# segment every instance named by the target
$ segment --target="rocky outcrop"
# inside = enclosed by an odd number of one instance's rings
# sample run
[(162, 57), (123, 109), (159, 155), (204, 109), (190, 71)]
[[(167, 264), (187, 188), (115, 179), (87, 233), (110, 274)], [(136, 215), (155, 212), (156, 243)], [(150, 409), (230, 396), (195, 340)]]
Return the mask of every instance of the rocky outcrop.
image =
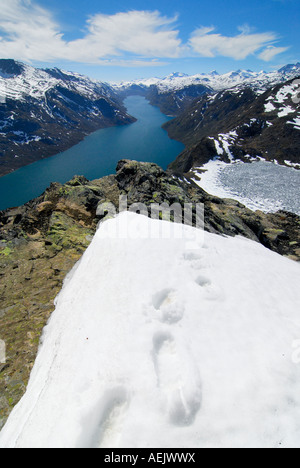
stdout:
[(234, 200), (222, 200), (209, 195), (192, 182), (182, 181), (154, 164), (125, 160), (121, 160), (118, 165), (116, 174), (91, 182), (83, 177), (75, 177), (65, 185), (53, 183), (43, 195), (21, 207), (0, 212), (0, 331), (0, 338), (6, 342), (7, 359), (5, 364), (0, 364), (0, 428), (25, 391), (31, 369), (35, 359), (42, 330), (54, 308), (54, 300), (61, 288), (65, 277), (88, 246), (103, 214), (97, 214), (97, 207), (103, 203), (112, 203), (118, 212), (120, 195), (127, 195), (128, 204), (141, 203), (148, 207), (155, 203), (161, 204), (165, 202), (170, 204), (203, 203), (205, 207), (205, 227), (207, 231), (223, 235), (241, 235), (261, 243), (270, 249), (300, 262), (300, 218), (293, 214), (282, 212), (275, 214), (254, 213)]

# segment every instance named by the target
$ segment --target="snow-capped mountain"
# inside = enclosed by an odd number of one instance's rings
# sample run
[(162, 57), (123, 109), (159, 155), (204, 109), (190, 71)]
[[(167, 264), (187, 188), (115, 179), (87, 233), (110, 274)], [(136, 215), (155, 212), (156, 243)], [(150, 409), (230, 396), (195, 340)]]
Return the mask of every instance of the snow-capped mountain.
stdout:
[[(300, 424), (299, 310), (300, 306), (299, 265), (272, 252), (252, 241), (241, 238), (228, 238), (202, 232), (191, 227), (154, 220), (132, 213), (122, 213), (116, 218), (103, 223), (81, 261), (68, 276), (56, 302), (56, 308), (46, 328), (25, 396), (14, 409), (0, 435), (0, 448), (230, 448), (299, 448)], [(152, 237), (151, 233), (165, 231), (170, 237)]]
[(133, 86), (138, 86), (148, 88), (151, 86), (156, 86), (160, 94), (181, 90), (192, 85), (200, 85), (208, 87), (213, 91), (219, 91), (232, 88), (241, 85), (251, 86), (260, 93), (272, 85), (288, 80), (300, 75), (300, 63), (293, 65), (288, 65), (277, 71), (271, 72), (253, 72), (250, 70), (240, 70), (222, 74), (215, 71), (207, 74), (198, 74), (190, 76), (182, 73), (174, 73), (162, 79), (156, 78), (117, 83), (111, 83), (114, 89), (120, 91), (124, 91)]
[(174, 73), (162, 79), (156, 78), (117, 83), (112, 83), (112, 87), (120, 96), (124, 97), (133, 94), (139, 94), (144, 96), (149, 100), (152, 105), (156, 105), (166, 114), (174, 116), (178, 116), (181, 112), (186, 110), (195, 99), (206, 94), (214, 94), (218, 92), (230, 89), (240, 90), (246, 87), (250, 87), (258, 95), (266, 91), (269, 87), (286, 81), (300, 75), (300, 63), (293, 65), (288, 65), (277, 71), (268, 73), (263, 71), (259, 72), (253, 72), (250, 70), (241, 70), (220, 74), (216, 71), (206, 74), (197, 74), (192, 76), (182, 73)]
[(292, 80), (270, 87), (267, 91), (258, 93), (251, 87), (246, 86), (231, 89), (197, 99), (189, 109), (174, 120), (164, 125), (171, 137), (184, 142), (188, 147), (171, 166), (175, 172), (184, 173), (188, 172), (193, 168), (199, 167), (216, 157), (226, 162), (237, 160), (250, 161), (257, 158), (262, 158), (268, 161), (275, 161), (285, 165), (300, 168), (300, 156), (299, 152), (300, 142), (300, 112), (298, 95), (299, 91), (299, 80)]
[(7, 99), (10, 99), (23, 101), (29, 98), (40, 100), (45, 100), (47, 96), (47, 92), (52, 89), (60, 86), (71, 91), (79, 92), (82, 96), (95, 101), (100, 94), (109, 99), (116, 98), (111, 89), (107, 84), (101, 83), (78, 74), (59, 70), (57, 68), (44, 70), (34, 68), (28, 65), (10, 60), (0, 60), (0, 77), (2, 86), (5, 90)]
[(75, 73), (65, 72), (57, 69), (47, 70), (42, 70), (11, 60), (0, 60), (0, 175), (39, 159), (58, 153), (77, 143), (86, 135), (97, 129), (109, 126), (128, 123), (134, 121), (127, 113), (120, 100), (109, 85), (95, 81)]

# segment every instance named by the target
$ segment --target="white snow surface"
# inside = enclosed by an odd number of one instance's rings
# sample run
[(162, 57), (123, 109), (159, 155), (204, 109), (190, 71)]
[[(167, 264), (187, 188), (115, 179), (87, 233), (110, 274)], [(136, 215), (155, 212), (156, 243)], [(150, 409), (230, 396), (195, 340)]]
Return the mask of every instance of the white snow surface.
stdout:
[[(266, 213), (274, 213), (280, 210), (284, 210), (293, 212), (299, 215), (299, 204), (292, 203), (295, 196), (298, 199), (295, 186), (296, 182), (290, 183), (289, 190), (287, 190), (285, 184), (288, 182), (282, 182), (282, 174), (273, 174), (274, 179), (273, 190), (268, 191), (267, 196), (265, 191), (266, 176), (263, 178), (261, 173), (258, 179), (258, 172), (249, 173), (240, 185), (239, 188), (224, 184), (221, 177), (222, 173), (230, 167), (233, 168), (246, 167), (250, 168), (255, 166), (245, 165), (244, 161), (236, 160), (229, 165), (216, 157), (204, 165), (200, 168), (194, 168), (193, 172), (195, 176), (192, 180), (201, 188), (213, 195), (222, 198), (232, 199), (241, 203), (253, 211), (260, 210)], [(274, 164), (279, 166), (276, 160), (273, 162), (268, 162), (259, 157), (255, 158), (248, 155), (249, 162), (256, 163), (260, 161), (272, 168)], [(288, 160), (284, 162), (290, 169), (295, 168), (299, 169), (299, 165), (295, 164)], [(241, 177), (241, 173), (235, 175), (238, 181)], [(298, 174), (297, 170), (294, 174)], [(256, 185), (253, 181), (257, 181)], [(274, 188), (276, 181), (276, 189)], [(281, 169), (286, 169), (281, 166)]]
[[(45, 330), (26, 394), (14, 410), (0, 435), (0, 447), (103, 447), (107, 448), (300, 447), (300, 377), (299, 350), (293, 348), (300, 338), (300, 311), (299, 265), (266, 249), (261, 245), (240, 237), (228, 238), (206, 233), (183, 225), (167, 225), (174, 237), (167, 239), (150, 239), (144, 233), (168, 224), (131, 213), (123, 213), (116, 218), (103, 223), (83, 257), (68, 277), (56, 301), (56, 308)], [(127, 222), (136, 239), (126, 238), (124, 226)], [(123, 238), (114, 238), (118, 226)]]

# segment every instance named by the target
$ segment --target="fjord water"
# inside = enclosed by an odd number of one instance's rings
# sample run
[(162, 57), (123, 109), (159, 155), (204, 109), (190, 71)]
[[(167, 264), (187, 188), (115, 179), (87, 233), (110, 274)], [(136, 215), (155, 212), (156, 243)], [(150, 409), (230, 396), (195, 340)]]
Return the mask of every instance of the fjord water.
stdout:
[(42, 194), (51, 182), (65, 183), (77, 175), (84, 175), (87, 179), (91, 180), (115, 173), (116, 166), (119, 160), (124, 158), (148, 162), (154, 162), (165, 169), (178, 155), (185, 148), (182, 144), (169, 138), (166, 132), (160, 127), (171, 118), (161, 113), (159, 109), (152, 106), (141, 96), (131, 96), (124, 101), (129, 114), (137, 118), (137, 122), (129, 125), (104, 129), (94, 132), (77, 145), (64, 152), (22, 168), (9, 175), (0, 178), (0, 210), (21, 205)]

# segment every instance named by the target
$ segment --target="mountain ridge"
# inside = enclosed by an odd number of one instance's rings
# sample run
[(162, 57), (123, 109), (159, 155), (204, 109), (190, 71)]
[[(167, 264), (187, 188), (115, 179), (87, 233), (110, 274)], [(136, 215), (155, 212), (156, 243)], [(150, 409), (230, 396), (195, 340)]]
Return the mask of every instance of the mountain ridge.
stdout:
[(201, 85), (209, 87), (214, 92), (218, 92), (226, 89), (230, 89), (240, 85), (249, 85), (259, 92), (259, 87), (262, 86), (268, 87), (275, 84), (292, 79), (300, 74), (300, 63), (289, 64), (281, 68), (277, 71), (269, 72), (262, 71), (258, 72), (254, 72), (250, 70), (243, 70), (231, 71), (220, 75), (216, 70), (209, 73), (201, 73), (193, 75), (188, 75), (184, 73), (176, 72), (164, 78), (151, 78), (117, 83), (111, 82), (112, 87), (116, 90), (123, 91), (133, 85), (148, 88), (155, 85), (161, 93), (179, 90), (191, 85)]
[(175, 119), (166, 123), (164, 127), (172, 138), (182, 141), (188, 147), (169, 167), (177, 173), (187, 173), (194, 167), (200, 167), (212, 159), (217, 158), (228, 163), (237, 160), (248, 162), (261, 158), (265, 160), (300, 169), (300, 157), (299, 153), (300, 141), (300, 109), (299, 104), (295, 98), (299, 87), (298, 80), (292, 80), (270, 87), (263, 93), (258, 94), (250, 87), (245, 87), (237, 90), (233, 89), (220, 92), (212, 96), (205, 96), (196, 100), (188, 109)]
[(199, 73), (194, 75), (178, 72), (174, 72), (163, 78), (151, 78), (120, 82), (119, 83), (113, 82), (110, 83), (113, 88), (121, 90), (134, 84), (149, 87), (156, 84), (162, 92), (165, 87), (171, 89), (180, 88), (192, 84), (207, 84), (209, 81), (211, 87), (214, 91), (218, 91), (234, 87), (238, 84), (243, 83), (257, 85), (263, 80), (264, 80), (266, 84), (288, 80), (299, 75), (300, 73), (300, 62), (294, 64), (288, 64), (275, 71), (271, 72), (259, 71), (261, 72), (254, 72), (251, 70), (234, 70), (221, 74), (215, 70), (209, 73)]
[(173, 117), (177, 117), (183, 112), (187, 110), (194, 100), (202, 96), (209, 95), (213, 95), (219, 92), (232, 89), (238, 92), (247, 87), (252, 89), (258, 95), (264, 93), (267, 89), (271, 87), (297, 77), (300, 73), (300, 63), (287, 65), (276, 72), (254, 72), (250, 70), (241, 70), (233, 71), (223, 74), (219, 74), (216, 70), (206, 74), (187, 75), (179, 72), (174, 73), (164, 78), (155, 78), (136, 80), (129, 82), (111, 83), (112, 87), (120, 96), (125, 97), (132, 94), (137, 94), (146, 97), (152, 105), (158, 106), (162, 112)]

